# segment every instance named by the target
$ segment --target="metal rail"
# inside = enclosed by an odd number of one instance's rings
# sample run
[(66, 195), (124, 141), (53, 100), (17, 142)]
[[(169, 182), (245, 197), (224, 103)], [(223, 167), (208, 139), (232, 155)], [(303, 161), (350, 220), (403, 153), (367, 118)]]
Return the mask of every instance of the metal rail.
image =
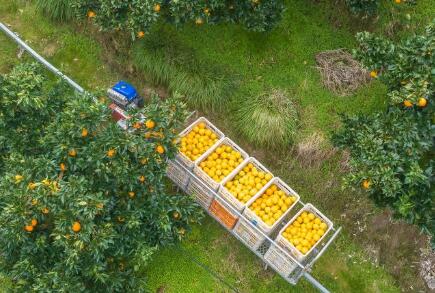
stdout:
[[(323, 285), (312, 276), (309, 272), (314, 264), (332, 243), (341, 231), (341, 226), (337, 229), (333, 227), (330, 230), (334, 232), (320, 250), (314, 254), (314, 258), (305, 265), (297, 260), (260, 229), (245, 217), (245, 215), (237, 210), (231, 205), (229, 204), (224, 207), (244, 221), (253, 229), (257, 231), (272, 247), (272, 245), (287, 257), (295, 264), (298, 266), (301, 272), (295, 279), (293, 279), (279, 271), (274, 269), (274, 271), (282, 277), (288, 282), (294, 285), (297, 283), (297, 279), (303, 276), (315, 287), (321, 292), (325, 293), (329, 292)], [(187, 187), (192, 179), (198, 183), (215, 197), (225, 202), (225, 201), (218, 193), (205, 183), (199, 177), (180, 162), (176, 160), (171, 161), (176, 164), (180, 168), (189, 176), (188, 180), (185, 186), (180, 186), (182, 190), (187, 190)], [(222, 227), (235, 237), (263, 261), (264, 263), (269, 264), (268, 260), (264, 258), (263, 254), (249, 246), (245, 244), (244, 240), (236, 233), (220, 222), (218, 218), (207, 209), (205, 210), (209, 215), (220, 223)], [(305, 204), (300, 199), (298, 203), (305, 207)]]
[(80, 93), (84, 93), (84, 89), (70, 78), (64, 74), (36, 52), (22, 40), (12, 31), (4, 24), (0, 21), (0, 29), (7, 35), (17, 43), (22, 49), (26, 51), (31, 55), (39, 62), (42, 64), (49, 70), (69, 83), (74, 89)]
[[(301, 276), (303, 276), (315, 287), (321, 292), (326, 293), (330, 292), (307, 271), (311, 269), (311, 267), (326, 250), (341, 231), (341, 227), (337, 229), (333, 228), (334, 233), (323, 247), (309, 263), (305, 267), (291, 255), (281, 247), (278, 245), (267, 235), (256, 226), (249, 221), (247, 221), (252, 227), (254, 229), (268, 241), (287, 256), (301, 269)], [(84, 89), (74, 81), (54, 66), (41, 56), (29, 46), (16, 34), (12, 31), (4, 24), (0, 21), (0, 29), (8, 36), (19, 45), (22, 49), (26, 51), (50, 71), (64, 80), (74, 88), (78, 93), (85, 93)], [(204, 183), (193, 173), (183, 165), (176, 161), (175, 162), (180, 166), (193, 178), (202, 184), (215, 196), (223, 200), (217, 193)], [(243, 239), (238, 235), (223, 225), (222, 226), (244, 244)], [(230, 205), (227, 206), (233, 211), (231, 212), (244, 219), (244, 215), (240, 213)], [(267, 264), (267, 261), (261, 253), (248, 247), (260, 258)], [(290, 283), (294, 285), (297, 283), (288, 279), (289, 278), (280, 272), (276, 272)], [(207, 210), (210, 216), (217, 218)], [(300, 204), (304, 205), (303, 201), (299, 201)], [(189, 117), (191, 117), (194, 113), (193, 111)]]

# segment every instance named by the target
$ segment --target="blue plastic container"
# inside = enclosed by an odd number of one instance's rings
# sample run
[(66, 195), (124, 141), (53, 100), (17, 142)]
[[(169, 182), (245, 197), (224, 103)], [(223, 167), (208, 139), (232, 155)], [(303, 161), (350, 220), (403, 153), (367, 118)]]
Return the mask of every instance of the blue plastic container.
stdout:
[(124, 81), (119, 81), (116, 85), (112, 87), (113, 90), (119, 93), (125, 97), (128, 101), (132, 101), (137, 96), (137, 92), (135, 88), (131, 85), (128, 83)]

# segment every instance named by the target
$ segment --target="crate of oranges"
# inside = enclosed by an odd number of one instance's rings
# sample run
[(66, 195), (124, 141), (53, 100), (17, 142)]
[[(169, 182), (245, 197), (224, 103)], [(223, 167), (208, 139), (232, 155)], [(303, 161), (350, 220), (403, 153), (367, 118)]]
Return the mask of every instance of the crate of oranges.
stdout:
[(270, 171), (254, 158), (251, 157), (244, 162), (239, 166), (224, 180), (219, 188), (218, 193), (219, 195), (240, 212), (242, 212), (249, 200), (259, 193), (261, 190), (273, 177)]
[(304, 208), (299, 211), (291, 220), (279, 233), (277, 237), (276, 242), (284, 248), (288, 248), (298, 261), (303, 261), (322, 240), (333, 227), (333, 223), (327, 218), (311, 204), (306, 204)]
[(215, 126), (204, 117), (201, 117), (193, 123), (182, 132), (180, 133), (179, 144), (179, 152), (175, 158), (191, 169), (193, 169), (196, 160), (197, 160), (208, 150), (212, 148), (223, 138), (224, 138), (224, 134)]
[[(249, 201), (246, 208), (243, 213), (245, 217), (245, 219), (240, 220), (234, 230), (235, 233), (249, 246), (254, 249), (258, 249), (259, 247), (266, 238), (264, 235), (270, 235), (298, 202), (300, 198), (298, 194), (294, 191), (278, 177), (274, 177), (260, 192), (260, 193)], [(253, 227), (253, 225), (257, 226), (263, 233), (261, 233)]]
[(223, 182), (226, 177), (230, 175), (232, 171), (236, 169), (248, 156), (246, 152), (244, 151), (232, 141), (228, 138), (224, 138), (214, 147), (206, 152), (196, 163), (194, 169), (194, 173), (213, 189), (217, 191), (221, 182)]

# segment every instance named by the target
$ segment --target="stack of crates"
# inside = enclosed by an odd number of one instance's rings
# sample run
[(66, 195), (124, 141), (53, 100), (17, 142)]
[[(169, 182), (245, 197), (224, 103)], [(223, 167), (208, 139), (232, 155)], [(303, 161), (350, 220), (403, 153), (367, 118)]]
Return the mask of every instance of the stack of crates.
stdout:
[[(235, 170), (241, 165), (243, 165), (248, 158), (248, 154), (240, 147), (228, 138), (224, 138), (213, 148), (209, 149), (198, 161), (195, 165), (194, 170), (195, 175), (199, 178), (211, 189), (215, 192), (218, 192), (221, 187), (221, 183), (226, 181), (228, 177), (229, 177), (233, 174), (231, 173), (220, 182), (217, 182), (203, 171), (199, 165), (203, 161), (207, 159), (216, 149), (222, 146), (228, 146), (240, 153), (243, 160), (243, 162), (236, 166)], [(207, 200), (210, 200), (209, 212), (221, 223), (229, 229), (233, 228), (239, 217), (234, 211), (228, 203), (224, 201), (217, 197), (215, 198), (209, 192), (205, 191), (208, 197)], [(195, 186), (195, 188), (201, 188), (201, 186)]]
[[(295, 206), (300, 202), (300, 196), (278, 177), (273, 177), (270, 171), (254, 158), (250, 157), (244, 150), (227, 137), (216, 127), (205, 118), (201, 117), (180, 133), (179, 139), (186, 137), (199, 123), (204, 123), (209, 130), (216, 134), (217, 141), (202, 154), (198, 154), (193, 161), (180, 151), (174, 160), (168, 163), (167, 174), (171, 180), (189, 194), (193, 195), (197, 202), (213, 216), (220, 223), (235, 234), (248, 247), (264, 256), (264, 260), (283, 276), (289, 276), (298, 266), (297, 262), (302, 263), (307, 261), (310, 254), (322, 241), (326, 235), (333, 227), (333, 223), (311, 204), (305, 204), (300, 211), (296, 212)], [(282, 235), (286, 230), (303, 212), (312, 213), (328, 226), (321, 238), (304, 254)], [(232, 186), (226, 184), (235, 178), (248, 164), (252, 164), (258, 170), (272, 176), (262, 187), (253, 191), (254, 195), (246, 202), (245, 198), (241, 201), (228, 190)], [(223, 170), (231, 173), (221, 173), (219, 177), (210, 177), (207, 173), (213, 175), (210, 170), (206, 170), (207, 164), (213, 163), (215, 160), (207, 161), (208, 157), (214, 154), (215, 150), (221, 151), (223, 146), (229, 147), (240, 154), (238, 161), (232, 170)], [(268, 212), (271, 210), (261, 205), (262, 210), (258, 210), (258, 204), (268, 198), (264, 194), (272, 195), (272, 191), (278, 192), (281, 201), (293, 197), (291, 202), (281, 203), (274, 202), (270, 208), (275, 212), (273, 220), (264, 216), (264, 211)], [(273, 242), (269, 243), (272, 237), (276, 238)], [(277, 206), (282, 208), (276, 212)], [(276, 197), (272, 200), (277, 201)]]

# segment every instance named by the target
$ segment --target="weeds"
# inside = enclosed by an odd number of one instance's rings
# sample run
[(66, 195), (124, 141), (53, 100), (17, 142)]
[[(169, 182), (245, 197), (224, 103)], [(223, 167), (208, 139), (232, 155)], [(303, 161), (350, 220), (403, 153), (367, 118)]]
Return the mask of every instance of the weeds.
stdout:
[(297, 112), (293, 103), (287, 96), (285, 92), (281, 90), (274, 89), (269, 93), (262, 94), (254, 98), (243, 101), (238, 101), (237, 108), (234, 114), (235, 118), (235, 125), (238, 131), (246, 137), (251, 142), (258, 145), (267, 147), (282, 148), (292, 143), (293, 138), (295, 134), (298, 121)]
[(229, 74), (225, 72), (226, 70), (211, 63), (197, 58), (195, 51), (191, 48), (179, 43), (175, 34), (160, 27), (157, 31), (151, 33), (144, 41), (137, 44), (133, 50), (133, 59), (137, 68), (143, 70), (150, 77), (152, 82), (167, 86), (171, 92), (177, 91), (185, 95), (188, 103), (196, 108), (205, 109), (217, 110), (222, 108), (228, 100), (226, 100), (234, 86), (233, 80), (229, 78)]

